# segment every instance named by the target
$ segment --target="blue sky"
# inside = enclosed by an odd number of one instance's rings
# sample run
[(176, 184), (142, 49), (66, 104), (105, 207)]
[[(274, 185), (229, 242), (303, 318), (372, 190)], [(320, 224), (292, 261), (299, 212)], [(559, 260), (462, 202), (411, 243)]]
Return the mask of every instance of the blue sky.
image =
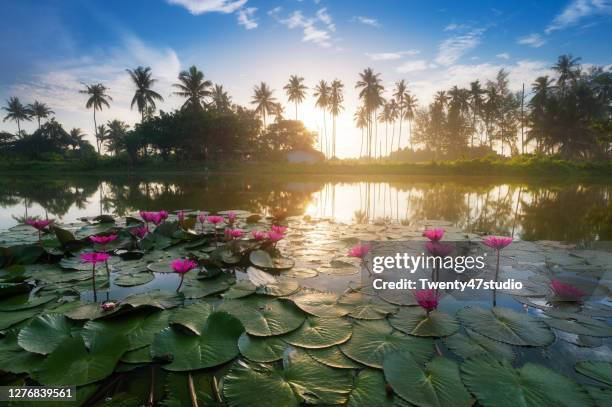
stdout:
[[(110, 109), (100, 113), (101, 121), (118, 118), (134, 124), (140, 116), (129, 108), (133, 88), (124, 69), (150, 65), (157, 80), (157, 89), (167, 100), (159, 106), (166, 111), (181, 105), (181, 99), (173, 95), (171, 86), (179, 71), (195, 63), (212, 82), (224, 84), (237, 103), (248, 105), (253, 86), (263, 80), (271, 85), (280, 101), (287, 101), (281, 89), (290, 74), (302, 74), (310, 87), (321, 79), (341, 79), (346, 85), (345, 113), (339, 118), (339, 150), (341, 157), (357, 154), (359, 134), (351, 122), (357, 103), (354, 85), (359, 71), (370, 66), (380, 73), (389, 92), (397, 79), (405, 78), (421, 103), (427, 103), (435, 92), (455, 85), (464, 86), (474, 79), (491, 80), (499, 68), (510, 71), (511, 86), (518, 90), (523, 82), (528, 86), (536, 76), (547, 74), (558, 55), (565, 53), (581, 56), (584, 64), (610, 65), (612, 46), (607, 38), (612, 38), (612, 0), (534, 1), (448, 1), (432, 2), (401, 0), (378, 1), (304, 0), (148, 0), (144, 1), (16, 0), (2, 2), (0, 6), (1, 25), (0, 101), (17, 95), (25, 104), (37, 99), (50, 105), (67, 128), (79, 127), (92, 134), (92, 113), (84, 108), (85, 97), (77, 92), (84, 83), (101, 82), (109, 87), (113, 102)], [(321, 130), (323, 119), (310, 98), (300, 110), (300, 116), (313, 130)], [(0, 123), (0, 129), (14, 131), (15, 123)]]

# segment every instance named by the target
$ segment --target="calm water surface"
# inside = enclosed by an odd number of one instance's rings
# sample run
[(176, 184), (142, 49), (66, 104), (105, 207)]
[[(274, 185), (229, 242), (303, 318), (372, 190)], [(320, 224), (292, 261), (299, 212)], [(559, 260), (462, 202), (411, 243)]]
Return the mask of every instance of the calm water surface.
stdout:
[(0, 230), (17, 224), (16, 218), (35, 215), (46, 216), (68, 222), (83, 216), (104, 213), (122, 215), (140, 209), (200, 209), (212, 211), (234, 208), (269, 214), (278, 213), (332, 218), (338, 221), (364, 223), (381, 220), (411, 224), (429, 219), (446, 220), (463, 231), (509, 235), (526, 240), (552, 240), (569, 241), (612, 240), (612, 184), (567, 183), (559, 184), (509, 182), (484, 178), (432, 177), (337, 178), (305, 176), (284, 177), (226, 174), (190, 174), (184, 175), (139, 177), (135, 176), (86, 177), (0, 176)]

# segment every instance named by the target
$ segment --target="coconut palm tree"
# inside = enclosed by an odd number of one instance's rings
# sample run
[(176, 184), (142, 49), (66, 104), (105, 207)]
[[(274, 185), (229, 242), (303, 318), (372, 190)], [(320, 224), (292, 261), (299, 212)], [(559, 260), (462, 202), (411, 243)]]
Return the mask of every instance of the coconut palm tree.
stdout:
[(101, 150), (108, 138), (109, 130), (104, 124), (102, 124), (97, 127), (96, 131), (97, 139), (99, 139), (100, 143), (100, 148)]
[(557, 86), (562, 89), (566, 88), (568, 82), (574, 83), (580, 75), (580, 67), (579, 62), (582, 58), (573, 58), (571, 54), (568, 54), (559, 56), (557, 63), (551, 68), (559, 74), (557, 81)]
[(364, 137), (364, 129), (368, 127), (368, 121), (367, 110), (364, 106), (360, 106), (355, 112), (353, 118), (355, 122), (356, 127), (361, 130), (361, 136), (360, 151), (359, 158), (363, 157), (362, 156)]
[(129, 129), (129, 125), (122, 121), (116, 119), (108, 122), (106, 132), (106, 141), (108, 145), (107, 150), (116, 155), (121, 152), (126, 134)]
[(367, 152), (369, 159), (371, 156), (372, 128), (372, 124), (376, 122), (376, 111), (383, 103), (382, 93), (384, 90), (381, 79), (379, 78), (380, 74), (375, 74), (371, 68), (368, 68), (359, 74), (359, 79), (355, 87), (356, 89), (360, 89), (359, 96), (367, 110), (368, 120), (368, 137)]
[(295, 120), (297, 120), (298, 114), (298, 104), (300, 104), (304, 101), (306, 94), (307, 86), (303, 84), (305, 78), (295, 75), (291, 75), (287, 84), (283, 88), (286, 92), (289, 102), (295, 102)]
[(396, 115), (395, 108), (397, 104), (393, 98), (392, 100), (384, 105), (382, 110), (378, 116), (378, 120), (385, 124), (385, 156), (389, 154), (388, 135), (388, 127), (389, 123), (393, 123), (397, 117)]
[[(408, 120), (409, 124), (409, 134), (410, 140), (409, 144), (411, 149), (414, 150), (413, 141), (412, 123), (416, 113), (418, 101), (416, 97), (409, 93), (407, 93), (404, 98), (403, 115), (404, 119)], [(398, 143), (398, 151), (400, 147), (399, 140)]]
[(32, 117), (36, 117), (39, 130), (41, 126), (41, 120), (48, 117), (56, 112), (51, 110), (47, 104), (40, 102), (35, 100), (34, 103), (28, 105), (27, 108), (29, 110)]
[(129, 74), (136, 88), (130, 107), (133, 108), (135, 104), (141, 115), (141, 122), (144, 122), (145, 117), (145, 113), (154, 111), (156, 107), (155, 100), (163, 101), (163, 97), (159, 94), (151, 89), (152, 85), (157, 81), (151, 77), (152, 73), (150, 67), (144, 67), (140, 66), (133, 70), (128, 69), (126, 70)]
[(83, 144), (85, 135), (81, 129), (79, 128), (74, 128), (70, 130), (69, 135), (69, 143), (73, 150), (76, 150), (76, 148)]
[(392, 133), (390, 145), (390, 149), (385, 153), (388, 155), (393, 152), (393, 148), (395, 136), (395, 126), (396, 122), (400, 117), (400, 108), (395, 98), (392, 98), (388, 103), (388, 107), (392, 125)]
[(191, 107), (199, 109), (206, 105), (206, 100), (211, 94), (210, 87), (212, 86), (212, 82), (204, 79), (204, 74), (194, 65), (187, 70), (181, 71), (178, 76), (178, 83), (172, 85), (179, 90), (173, 94), (186, 98), (186, 100), (182, 107), (183, 108)]
[(330, 89), (329, 106), (329, 110), (332, 116), (332, 157), (336, 157), (336, 118), (344, 108), (343, 109), (342, 103), (344, 99), (343, 92), (344, 84), (340, 80), (336, 79), (331, 83)]
[(273, 95), (274, 90), (270, 89), (265, 82), (261, 82), (259, 86), (254, 86), (254, 92), (251, 103), (256, 106), (255, 112), (262, 116), (264, 131), (266, 127), (266, 116), (273, 113), (277, 111), (277, 104), (276, 99)]
[(8, 112), (3, 121), (13, 120), (17, 123), (18, 131), (17, 135), (21, 135), (20, 121), (31, 121), (31, 113), (29, 109), (21, 103), (17, 97), (10, 97), (7, 102), (7, 106), (1, 108), (7, 112)]
[[(324, 132), (323, 141), (321, 149), (323, 153), (327, 156), (327, 146), (326, 123), (326, 112), (329, 106), (331, 89), (325, 80), (322, 80), (315, 86), (313, 95), (316, 99), (315, 106), (321, 108), (323, 112), (323, 116)], [(324, 144), (325, 148), (322, 148)]]
[[(398, 150), (401, 143), (402, 124), (404, 117), (404, 106), (406, 98), (409, 95), (406, 82), (403, 79), (395, 83), (395, 86), (393, 94), (399, 109), (398, 116), (399, 114), (399, 125), (398, 146)], [(391, 147), (393, 150), (393, 142)]]
[(215, 109), (220, 112), (229, 110), (231, 106), (231, 98), (228, 94), (224, 89), (222, 85), (215, 84), (213, 89), (211, 93), (212, 104)]
[(102, 110), (103, 106), (110, 108), (109, 101), (112, 101), (112, 98), (106, 93), (109, 89), (100, 83), (96, 84), (85, 85), (87, 89), (79, 91), (80, 93), (89, 95), (86, 105), (86, 108), (93, 108), (93, 113), (95, 134), (97, 150), (98, 154), (100, 154), (102, 139), (99, 137), (97, 132), (98, 128), (96, 118), (96, 110)]
[(471, 104), (471, 108), (473, 117), (472, 122), (472, 128), (470, 146), (473, 147), (474, 145), (474, 135), (478, 133), (477, 118), (480, 114), (484, 101), (483, 95), (485, 94), (485, 90), (481, 86), (479, 80), (470, 83), (469, 95)]

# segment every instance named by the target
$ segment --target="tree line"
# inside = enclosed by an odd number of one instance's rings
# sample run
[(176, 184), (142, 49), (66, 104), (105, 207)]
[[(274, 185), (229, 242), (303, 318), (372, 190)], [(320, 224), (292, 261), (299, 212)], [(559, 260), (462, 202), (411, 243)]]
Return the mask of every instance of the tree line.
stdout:
[[(417, 98), (409, 91), (406, 80), (397, 81), (387, 97), (380, 75), (369, 68), (360, 73), (355, 85), (360, 103), (353, 117), (356, 127), (361, 130), (360, 157), (405, 160), (436, 159), (482, 156), (498, 151), (503, 155), (515, 155), (531, 151), (543, 154), (556, 154), (569, 159), (606, 159), (610, 157), (612, 141), (612, 70), (601, 67), (582, 68), (578, 59), (564, 54), (553, 67), (556, 77), (540, 76), (530, 86), (532, 95), (510, 91), (507, 72), (502, 69), (493, 80), (471, 82), (468, 88), (453, 87), (436, 93), (432, 104), (419, 107)], [(336, 157), (337, 134), (335, 122), (344, 109), (344, 83), (337, 79), (330, 82), (321, 79), (311, 90), (324, 119), (321, 135), (308, 130), (299, 119), (298, 108), (306, 99), (309, 90), (303, 77), (292, 75), (284, 87), (288, 102), (295, 106), (295, 118), (285, 119), (283, 107), (268, 84), (262, 82), (254, 87), (250, 108), (235, 104), (222, 85), (214, 84), (194, 65), (178, 74), (174, 94), (186, 99), (181, 108), (171, 112), (157, 111), (157, 103), (165, 99), (153, 89), (156, 81), (149, 66), (127, 70), (135, 89), (131, 104), (141, 114), (141, 120), (132, 129), (124, 122), (116, 119), (99, 125), (95, 113), (111, 106), (113, 101), (106, 86), (100, 83), (86, 85), (80, 92), (87, 96), (85, 107), (93, 111), (95, 149), (85, 139), (82, 129), (65, 130), (52, 116), (53, 112), (49, 106), (38, 101), (25, 105), (15, 96), (6, 101), (4, 121), (11, 120), (17, 124), (17, 134), (0, 132), (0, 153), (39, 158), (49, 154), (75, 156), (107, 154), (127, 157), (131, 163), (154, 156), (164, 159), (241, 159), (246, 157), (273, 159), (290, 150), (318, 148), (325, 158)], [(39, 126), (31, 135), (21, 130), (21, 122), (35, 120)], [(328, 118), (332, 127), (328, 134)]]

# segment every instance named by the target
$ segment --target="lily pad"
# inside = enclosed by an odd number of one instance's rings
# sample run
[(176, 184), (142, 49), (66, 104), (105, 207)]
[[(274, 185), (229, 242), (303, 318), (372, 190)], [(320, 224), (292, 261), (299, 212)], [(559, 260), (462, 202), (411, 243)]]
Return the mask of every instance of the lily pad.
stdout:
[(185, 287), (181, 291), (185, 298), (192, 299), (197, 299), (224, 292), (230, 288), (234, 284), (235, 280), (233, 276), (225, 273), (222, 273), (212, 278), (191, 280), (190, 280), (185, 283)]
[(249, 334), (256, 336), (269, 336), (285, 334), (298, 328), (305, 319), (305, 315), (290, 301), (258, 295), (252, 295), (247, 297), (223, 302), (218, 308), (233, 315), (241, 321)]
[(573, 406), (592, 406), (591, 400), (585, 391), (576, 383), (564, 376), (543, 366), (531, 363), (527, 363), (517, 370), (508, 362), (485, 357), (471, 358), (461, 365), (461, 376), (464, 383), (482, 406), (509, 407)]
[(437, 310), (432, 310), (429, 314), (423, 309), (419, 307), (404, 307), (389, 319), (390, 324), (396, 329), (408, 334), (418, 336), (442, 337), (451, 335), (455, 333), (459, 330), (460, 325), (452, 316)]
[(66, 339), (72, 337), (72, 332), (75, 328), (75, 324), (68, 320), (64, 315), (58, 314), (43, 314), (34, 319), (25, 327), (19, 332), (18, 339), (19, 346), (28, 351), (45, 355), (50, 353), (61, 343)]
[(128, 287), (131, 286), (136, 286), (146, 284), (153, 281), (154, 277), (152, 273), (141, 272), (136, 274), (126, 274), (117, 276), (113, 281), (115, 285)]
[(169, 318), (169, 323), (183, 326), (197, 335), (201, 335), (201, 330), (209, 316), (213, 312), (213, 308), (210, 304), (203, 302), (200, 302), (173, 309), (171, 316)]
[(609, 386), (612, 386), (612, 363), (605, 361), (583, 361), (575, 364), (575, 370), (580, 373), (586, 376), (603, 383)]
[(315, 360), (325, 365), (336, 368), (347, 369), (351, 369), (363, 367), (363, 366), (357, 363), (343, 354), (338, 345), (333, 347), (314, 349), (307, 349), (307, 353)]
[(397, 396), (393, 394), (389, 394), (386, 390), (386, 383), (383, 375), (380, 371), (371, 369), (362, 369), (355, 378), (353, 388), (349, 396), (347, 407), (408, 407), (407, 403)]
[(353, 334), (350, 340), (339, 347), (343, 353), (350, 358), (362, 364), (375, 368), (382, 369), (384, 357), (388, 354), (404, 350), (410, 351), (419, 363), (423, 363), (433, 355), (434, 351), (433, 339), (410, 336), (395, 330), (384, 320), (372, 320), (370, 321), (357, 321), (353, 326)]
[(168, 327), (156, 335), (151, 347), (151, 353), (153, 357), (162, 360), (169, 360), (170, 363), (163, 365), (164, 369), (172, 371), (187, 371), (213, 367), (227, 362), (238, 356), (239, 352), (237, 342), (244, 329), (239, 320), (224, 312), (212, 312), (201, 330), (201, 335), (188, 334), (173, 327)]
[(511, 346), (505, 343), (490, 339), (467, 328), (465, 333), (456, 333), (444, 339), (444, 343), (452, 352), (465, 359), (481, 355), (490, 355), (491, 357), (505, 359), (512, 361), (516, 356)]
[(551, 344), (554, 340), (554, 335), (546, 325), (541, 320), (526, 314), (516, 312), (510, 309), (497, 307), (487, 310), (477, 307), (467, 307), (458, 311), (457, 315), (461, 321), (468, 327), (478, 333), (495, 340), (513, 345), (526, 346), (545, 346)]
[(294, 297), (293, 301), (299, 308), (308, 313), (320, 317), (340, 317), (348, 314), (351, 311), (349, 307), (338, 304), (338, 295), (331, 293), (327, 293), (311, 292)]
[(295, 281), (278, 281), (278, 282), (260, 287), (257, 288), (257, 293), (271, 296), (282, 297), (291, 295), (297, 292), (300, 288), (299, 284)]
[(150, 346), (146, 346), (141, 348), (130, 351), (125, 352), (121, 358), (121, 362), (126, 363), (137, 364), (146, 363), (150, 363), (153, 361), (150, 352)]
[(429, 362), (422, 368), (410, 352), (405, 351), (400, 353), (389, 354), (384, 358), (383, 369), (385, 378), (396, 393), (405, 400), (417, 406), (454, 407), (470, 407), (474, 401), (462, 383), (458, 363), (446, 358), (437, 357)]
[(553, 328), (572, 333), (597, 337), (607, 337), (612, 336), (612, 327), (605, 322), (590, 317), (572, 313), (556, 312), (546, 312), (546, 315), (554, 317), (552, 318), (546, 318), (542, 320), (549, 326)]
[(282, 359), (284, 350), (288, 347), (287, 343), (278, 337), (258, 337), (249, 335), (245, 332), (240, 337), (238, 341), (238, 346), (241, 354), (250, 360), (261, 363), (268, 362), (273, 362)]
[(293, 267), (295, 263), (292, 259), (283, 257), (273, 257), (267, 252), (263, 250), (253, 250), (249, 255), (249, 260), (253, 266), (268, 270), (275, 270), (280, 271), (289, 269)]
[[(165, 387), (167, 395), (163, 402), (164, 407), (202, 406), (214, 406), (218, 404), (214, 393), (214, 379), (211, 373), (203, 372), (177, 373), (173, 372), (168, 374), (166, 378)], [(193, 388), (193, 394), (190, 390), (190, 380)]]
[(175, 307), (181, 304), (183, 300), (180, 295), (170, 292), (158, 290), (153, 290), (148, 292), (130, 295), (123, 300), (122, 303), (130, 305), (135, 308), (147, 306), (162, 309), (166, 309)]
[(22, 310), (39, 306), (48, 303), (58, 297), (55, 295), (33, 296), (35, 297), (30, 296), (30, 293), (25, 293), (23, 294), (17, 295), (2, 299), (0, 302), (0, 311), (11, 311)]
[(350, 322), (340, 318), (322, 318), (309, 316), (299, 328), (283, 336), (282, 339), (290, 344), (304, 348), (324, 348), (340, 344), (345, 342), (351, 337), (352, 331)]
[(18, 323), (26, 320), (34, 316), (35, 316), (41, 312), (41, 308), (28, 308), (28, 309), (6, 312), (0, 312), (0, 330), (3, 330), (12, 326)]
[(251, 282), (247, 280), (242, 280), (233, 285), (226, 293), (222, 294), (223, 298), (227, 300), (232, 299), (236, 299), (245, 297), (255, 293), (257, 287)]

